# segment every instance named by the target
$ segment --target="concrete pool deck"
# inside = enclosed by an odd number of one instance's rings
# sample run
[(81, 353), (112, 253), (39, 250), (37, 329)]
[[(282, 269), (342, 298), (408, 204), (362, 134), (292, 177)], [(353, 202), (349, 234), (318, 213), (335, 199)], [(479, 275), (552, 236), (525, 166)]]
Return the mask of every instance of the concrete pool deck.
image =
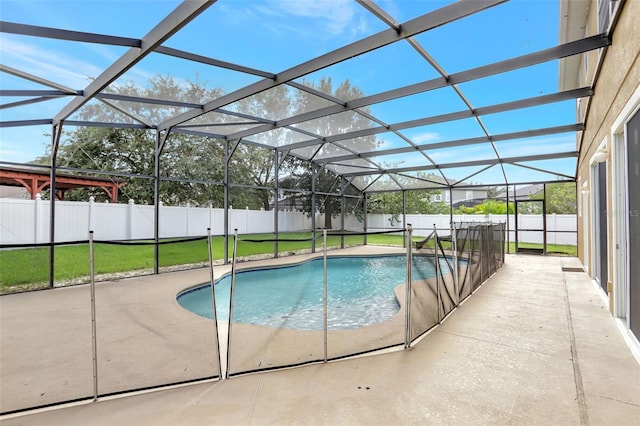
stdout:
[[(408, 350), (258, 374), (110, 398), (2, 417), (2, 425), (82, 425), (319, 424), (623, 424), (640, 424), (640, 365), (629, 349), (597, 289), (584, 272), (563, 272), (562, 266), (580, 267), (576, 258), (508, 255), (504, 267), (439, 326)], [(176, 367), (184, 354), (202, 361), (193, 365), (194, 375), (210, 373), (215, 367), (207, 357), (208, 338), (184, 334), (193, 324), (192, 314), (184, 315), (152, 300), (135, 306), (125, 302), (111, 333), (128, 324), (111, 342), (135, 343), (140, 335), (131, 324), (159, 339), (148, 339), (147, 355), (161, 348), (161, 336), (176, 336), (170, 352)], [(26, 391), (24, 383), (5, 384), (8, 362), (6, 345), (16, 344), (7, 331), (16, 326), (34, 339), (48, 339), (45, 318), (55, 325), (56, 312), (47, 291), (0, 298), (2, 363), (0, 391), (14, 394)], [(208, 279), (208, 270), (196, 270), (160, 276), (181, 282), (156, 291), (162, 295)], [(18, 323), (19, 310), (12, 309), (29, 296), (32, 312), (47, 312), (27, 323)], [(88, 362), (74, 357), (74, 339), (69, 339), (69, 350), (58, 359), (72, 358), (67, 369)], [(150, 332), (142, 318), (152, 314), (152, 323), (163, 321), (172, 326)], [(135, 278), (148, 293), (157, 286), (156, 277)], [(103, 285), (106, 290), (120, 285), (133, 292), (132, 279)], [(164, 373), (167, 366), (149, 359), (150, 372)], [(88, 349), (89, 393), (91, 389), (91, 346), (83, 342), (81, 350)], [(61, 354), (44, 353), (39, 364), (47, 364)], [(59, 289), (56, 299), (66, 299), (70, 289)], [(31, 379), (47, 384), (46, 376)], [(128, 360), (135, 360), (135, 352), (126, 354)], [(86, 379), (86, 368), (78, 376)], [(55, 364), (43, 369), (61, 368)], [(61, 386), (51, 392), (61, 392)]]

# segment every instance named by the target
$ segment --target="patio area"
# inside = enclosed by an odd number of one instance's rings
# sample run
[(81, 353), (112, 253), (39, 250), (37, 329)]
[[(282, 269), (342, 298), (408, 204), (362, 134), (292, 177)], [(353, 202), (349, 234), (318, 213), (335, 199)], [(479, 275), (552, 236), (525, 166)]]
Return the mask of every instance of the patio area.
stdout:
[[(504, 266), (457, 310), (411, 349), (279, 371), (242, 376), (222, 381), (211, 381), (177, 387), (102, 399), (95, 403), (85, 402), (2, 417), (2, 425), (111, 424), (128, 425), (225, 424), (635, 424), (640, 420), (640, 365), (626, 344), (602, 297), (584, 272), (563, 272), (563, 267), (576, 268), (581, 266), (576, 258), (508, 255)], [(3, 392), (21, 392), (20, 388), (3, 387)]]

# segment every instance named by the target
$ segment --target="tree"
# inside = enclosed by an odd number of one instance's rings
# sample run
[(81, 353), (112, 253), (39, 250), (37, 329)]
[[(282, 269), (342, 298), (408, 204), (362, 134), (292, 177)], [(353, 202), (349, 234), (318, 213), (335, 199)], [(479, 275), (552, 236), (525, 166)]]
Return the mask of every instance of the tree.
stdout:
[[(155, 132), (140, 129), (97, 127), (79, 127), (71, 131), (66, 131), (58, 152), (57, 161), (58, 166), (96, 171), (95, 175), (100, 175), (100, 170), (134, 176), (127, 180), (122, 192), (127, 197), (120, 197), (120, 203), (132, 198), (138, 203), (153, 203), (155, 180), (147, 178), (154, 175), (155, 161)], [(173, 132), (168, 139), (160, 161), (161, 176), (165, 178), (192, 179), (222, 181), (224, 152), (220, 143), (212, 139)], [(150, 79), (147, 89), (140, 89), (130, 83), (118, 88), (118, 94), (156, 99), (166, 99), (197, 103), (201, 103), (222, 93), (219, 89), (206, 89), (198, 82), (179, 83), (170, 77), (158, 75)], [(171, 204), (186, 203), (203, 204), (215, 198), (221, 187), (195, 190), (198, 185), (163, 179), (161, 186), (164, 202)], [(121, 112), (100, 102), (91, 102), (78, 112), (79, 118), (86, 121), (114, 123), (128, 123), (132, 120)], [(157, 123), (180, 112), (181, 107), (171, 106), (144, 108), (137, 104), (130, 105), (125, 102), (117, 105), (148, 123)], [(77, 189), (66, 194), (68, 200), (86, 200), (91, 195), (99, 199), (105, 195), (101, 191), (93, 189)], [(37, 159), (38, 163), (49, 164), (50, 155)]]
[[(252, 125), (244, 115), (272, 121), (334, 104), (324, 98), (281, 85), (245, 98), (225, 108), (240, 115), (212, 113), (203, 115), (181, 125), (182, 129), (173, 129), (166, 141), (160, 159), (160, 200), (166, 204), (221, 205), (224, 193), (225, 143), (232, 143), (233, 154), (229, 160), (230, 182), (230, 203), (234, 206), (269, 209), (274, 196), (275, 160), (275, 151), (257, 145), (266, 145), (275, 148), (289, 144), (292, 132), (288, 129), (279, 128), (242, 139), (239, 144), (201, 135), (210, 124), (212, 133), (226, 125), (241, 129)], [(69, 132), (66, 128), (57, 158), (57, 166), (95, 171), (98, 176), (103, 172), (116, 172), (119, 179), (126, 180), (119, 202), (133, 199), (138, 203), (153, 203), (155, 187), (155, 131), (127, 128), (79, 127)], [(116, 109), (96, 99), (77, 111), (77, 118), (88, 122), (132, 123), (131, 114), (146, 123), (155, 124), (184, 111), (184, 107), (171, 105), (145, 105), (117, 100), (106, 101), (117, 105)], [(159, 75), (150, 79), (145, 89), (129, 83), (113, 89), (119, 94), (145, 98), (202, 104), (223, 94), (221, 89), (209, 89), (199, 82), (179, 82), (168, 76)], [(369, 119), (354, 110), (309, 121), (294, 126), (322, 137), (350, 132), (371, 126)], [(318, 210), (325, 213), (327, 227), (331, 227), (331, 218), (339, 212), (340, 178), (328, 168), (319, 170), (316, 189), (320, 193), (335, 193), (336, 196), (321, 194), (317, 197)], [(309, 191), (311, 186), (309, 164), (289, 155), (283, 163), (282, 174), (294, 189)], [(345, 100), (363, 97), (363, 93), (347, 80), (334, 89), (331, 79), (323, 79), (316, 83), (303, 82), (312, 88)], [(350, 151), (357, 152), (369, 150), (378, 143), (375, 136), (352, 139), (343, 143)], [(86, 200), (91, 194), (98, 199), (105, 196), (97, 189), (78, 189), (68, 193), (66, 198)], [(346, 151), (326, 143), (315, 155), (334, 155)], [(305, 196), (304, 201), (310, 214), (311, 196)], [(49, 155), (38, 160), (48, 165)]]
[[(448, 205), (441, 201), (435, 201), (435, 195), (441, 194), (443, 190), (439, 189), (429, 189), (425, 190), (412, 190), (406, 192), (405, 201), (406, 214), (448, 214), (450, 210)], [(392, 226), (400, 221), (400, 215), (403, 214), (403, 200), (402, 191), (391, 191), (387, 192), (374, 193), (369, 197), (368, 208), (369, 213), (387, 214), (391, 214), (390, 222)], [(432, 181), (441, 181), (440, 177), (430, 174), (419, 172), (416, 177)], [(407, 179), (400, 175), (395, 177), (400, 185), (408, 183)]]
[[(260, 187), (273, 187), (275, 176), (275, 156), (274, 151), (248, 144), (240, 144), (237, 149), (234, 158), (243, 160), (233, 162), (231, 175), (235, 182)], [(236, 106), (238, 112), (257, 117), (261, 117), (271, 120), (277, 120), (287, 117), (292, 110), (293, 100), (286, 85), (281, 85), (240, 100)], [(289, 133), (280, 128), (249, 137), (248, 141), (274, 147), (285, 145), (290, 141)], [(262, 189), (256, 189), (252, 192), (260, 201), (262, 209), (269, 210), (273, 196), (270, 191)]]
[(507, 204), (505, 201), (495, 200), (487, 200), (480, 204), (473, 207), (460, 206), (460, 208), (456, 210), (456, 213), (461, 214), (481, 214), (485, 215), (494, 214), (502, 215), (507, 213), (512, 214), (514, 213), (514, 203), (509, 203), (507, 208)]
[[(576, 214), (576, 184), (572, 182), (568, 183), (554, 183), (546, 184), (544, 193), (546, 196), (546, 213), (551, 214)], [(541, 190), (539, 193), (531, 195), (530, 198), (541, 198), (543, 194)]]
[[(345, 111), (345, 112), (304, 122), (296, 126), (302, 130), (307, 131), (322, 137), (327, 137), (351, 132), (368, 128), (374, 125), (366, 116), (355, 111)], [(341, 200), (340, 196), (341, 184), (339, 176), (326, 167), (320, 169), (316, 175), (316, 191), (322, 193), (316, 197), (316, 208), (325, 215), (325, 228), (332, 229), (332, 220), (340, 211)], [(349, 150), (353, 152), (366, 152), (372, 150), (380, 143), (375, 136), (365, 136), (337, 142), (345, 148), (340, 148), (333, 144), (325, 144), (314, 154), (315, 158), (336, 156)], [(361, 90), (346, 80), (334, 88), (331, 78), (323, 78), (316, 82), (303, 81), (304, 84), (314, 89), (344, 101), (361, 98), (365, 96)], [(295, 188), (308, 191), (311, 187), (311, 168), (299, 161), (293, 160), (288, 163), (286, 172)], [(328, 101), (320, 97), (311, 95), (303, 91), (298, 91), (292, 107), (295, 115), (322, 108), (327, 106)], [(314, 214), (311, 210), (312, 199), (310, 194), (298, 195), (309, 215)], [(363, 112), (369, 113), (369, 108), (362, 108)]]

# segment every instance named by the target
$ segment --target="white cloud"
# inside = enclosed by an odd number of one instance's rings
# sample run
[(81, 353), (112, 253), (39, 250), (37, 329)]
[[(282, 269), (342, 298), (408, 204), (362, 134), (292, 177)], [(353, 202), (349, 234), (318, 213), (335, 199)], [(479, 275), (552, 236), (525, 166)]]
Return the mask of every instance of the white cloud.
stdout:
[(420, 144), (437, 141), (441, 139), (441, 137), (438, 133), (434, 132), (424, 132), (426, 133), (422, 133), (412, 136), (412, 139), (415, 143)]
[(8, 65), (21, 70), (27, 70), (31, 74), (74, 89), (83, 88), (89, 83), (88, 77), (98, 75), (102, 70), (97, 67), (68, 55), (61, 50), (52, 51), (31, 43), (20, 42), (8, 37), (0, 37), (0, 43), (2, 47), (3, 62)]
[[(261, 7), (261, 13), (276, 18), (277, 16), (284, 18), (291, 16), (303, 18), (311, 18), (321, 22), (321, 30), (332, 35), (352, 35), (365, 33), (367, 29), (366, 23), (363, 19), (356, 16), (358, 9), (357, 3), (348, 0), (318, 0), (312, 1), (290, 0), (276, 0), (270, 4), (274, 7), (267, 9)], [(317, 28), (311, 28), (314, 32), (318, 30)], [(278, 22), (278, 27), (282, 24)]]
[(559, 135), (537, 138), (529, 138), (520, 140), (496, 142), (496, 148), (502, 157), (526, 156), (531, 155), (547, 154), (547, 153), (572, 151), (576, 149), (576, 142), (575, 135), (571, 134), (567, 135)]

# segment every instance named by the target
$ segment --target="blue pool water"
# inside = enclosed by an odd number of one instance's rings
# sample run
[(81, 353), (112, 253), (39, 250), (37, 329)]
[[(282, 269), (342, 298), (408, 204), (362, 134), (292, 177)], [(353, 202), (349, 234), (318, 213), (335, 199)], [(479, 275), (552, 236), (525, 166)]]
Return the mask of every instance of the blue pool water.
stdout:
[[(323, 326), (323, 259), (319, 258), (295, 265), (237, 272), (233, 313), (234, 322), (307, 330), (321, 330)], [(328, 257), (328, 329), (353, 329), (379, 323), (392, 317), (400, 309), (392, 289), (406, 280), (406, 256), (380, 256), (376, 257)], [(178, 295), (178, 302), (181, 306), (201, 316), (212, 318), (211, 290), (209, 284)], [(217, 319), (228, 320), (231, 276), (227, 275), (216, 282)], [(432, 259), (422, 256), (414, 256), (413, 280), (420, 280), (435, 276)], [(445, 274), (449, 272), (446, 259), (440, 258), (440, 267)]]

